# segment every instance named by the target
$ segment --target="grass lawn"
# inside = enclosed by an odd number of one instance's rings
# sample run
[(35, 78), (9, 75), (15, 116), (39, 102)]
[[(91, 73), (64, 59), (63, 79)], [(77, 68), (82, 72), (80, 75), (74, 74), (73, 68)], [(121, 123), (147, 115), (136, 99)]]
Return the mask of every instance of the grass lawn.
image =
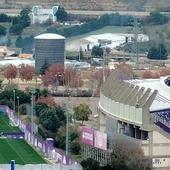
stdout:
[(133, 27), (119, 26), (106, 26), (102, 28), (95, 31), (92, 31), (88, 33), (77, 36), (69, 37), (66, 39), (66, 42), (69, 42), (74, 40), (79, 39), (92, 35), (96, 34), (111, 33), (132, 33), (133, 29)]
[(9, 118), (5, 115), (0, 115), (0, 132), (17, 132), (21, 130), (19, 128), (15, 126), (11, 126), (10, 123), (10, 122)]
[(27, 142), (23, 140), (7, 139), (0, 139), (0, 164), (9, 164), (11, 160), (15, 160), (16, 164), (35, 164), (46, 163), (46, 162), (31, 146), (26, 143)]

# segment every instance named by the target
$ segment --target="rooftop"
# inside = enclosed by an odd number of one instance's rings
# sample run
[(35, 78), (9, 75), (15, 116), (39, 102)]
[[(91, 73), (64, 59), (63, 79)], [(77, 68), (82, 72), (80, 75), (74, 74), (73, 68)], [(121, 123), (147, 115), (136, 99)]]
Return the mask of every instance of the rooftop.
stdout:
[(50, 33), (46, 33), (44, 34), (39, 35), (33, 38), (37, 39), (64, 39), (66, 38), (58, 34)]

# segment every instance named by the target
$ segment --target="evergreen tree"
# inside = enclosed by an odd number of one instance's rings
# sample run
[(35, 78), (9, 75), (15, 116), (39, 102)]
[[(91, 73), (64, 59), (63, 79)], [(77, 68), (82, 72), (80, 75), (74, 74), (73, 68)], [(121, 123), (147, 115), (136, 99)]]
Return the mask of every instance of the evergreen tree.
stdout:
[(64, 7), (59, 6), (57, 11), (55, 15), (56, 16), (58, 21), (66, 21), (67, 19), (67, 13), (64, 8)]
[(79, 57), (80, 60), (84, 59), (84, 56), (82, 48), (80, 46)]
[(42, 75), (46, 73), (44, 72), (48, 69), (49, 65), (47, 62), (47, 60), (45, 60), (43, 65), (42, 66), (40, 70), (40, 74), (42, 74)]
[(149, 50), (147, 57), (150, 59), (161, 60), (166, 60), (168, 55), (168, 53), (166, 49), (164, 44), (160, 43), (162, 44), (160, 44), (157, 46), (152, 46)]

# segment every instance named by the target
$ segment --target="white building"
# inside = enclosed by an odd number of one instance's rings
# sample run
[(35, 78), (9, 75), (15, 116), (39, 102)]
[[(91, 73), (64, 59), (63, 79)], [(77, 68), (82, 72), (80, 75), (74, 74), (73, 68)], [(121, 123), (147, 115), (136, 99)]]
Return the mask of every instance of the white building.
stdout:
[(50, 21), (55, 22), (56, 20), (55, 12), (56, 13), (58, 9), (58, 6), (54, 6), (50, 9), (45, 9), (40, 6), (33, 6), (32, 11), (29, 15), (31, 20), (31, 24), (39, 23), (43, 23), (49, 20), (52, 20)]

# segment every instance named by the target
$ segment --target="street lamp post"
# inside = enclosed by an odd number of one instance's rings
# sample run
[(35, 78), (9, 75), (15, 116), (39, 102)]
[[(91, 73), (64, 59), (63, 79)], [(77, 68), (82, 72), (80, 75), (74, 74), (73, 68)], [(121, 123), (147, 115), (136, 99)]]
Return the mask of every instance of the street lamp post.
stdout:
[(33, 88), (31, 91), (32, 96), (31, 99), (31, 133), (32, 143), (33, 141), (34, 127), (34, 119), (33, 121), (34, 117), (34, 97), (35, 91)]
[(18, 126), (19, 124), (19, 96), (17, 96), (17, 108), (18, 112), (17, 110), (18, 120)]
[(13, 109), (15, 114), (15, 88), (13, 91), (13, 102), (14, 100), (13, 104)]

